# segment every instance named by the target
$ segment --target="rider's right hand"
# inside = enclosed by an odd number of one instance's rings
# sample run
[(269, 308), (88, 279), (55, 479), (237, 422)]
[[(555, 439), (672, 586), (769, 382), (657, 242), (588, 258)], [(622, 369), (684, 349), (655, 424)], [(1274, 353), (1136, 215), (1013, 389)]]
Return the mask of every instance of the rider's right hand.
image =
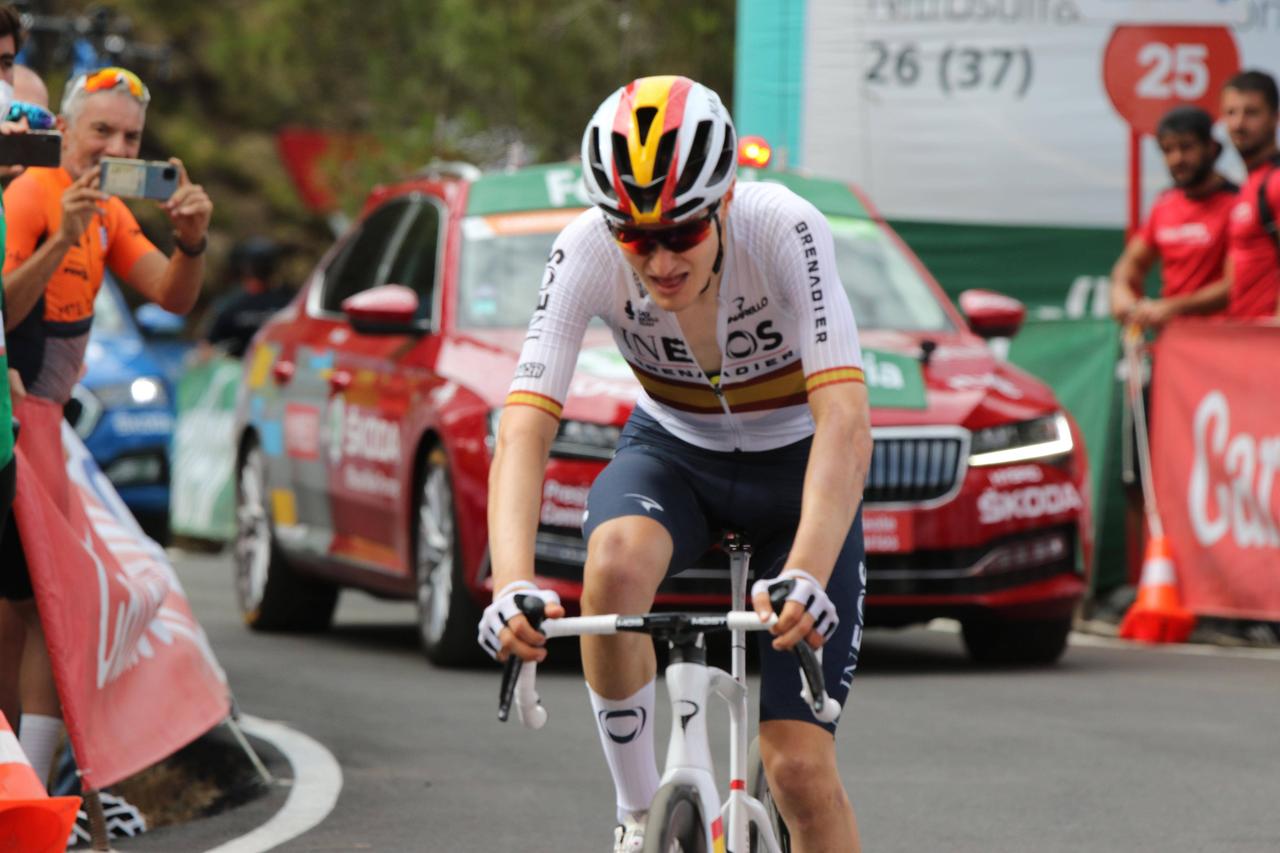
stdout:
[(503, 662), (513, 653), (525, 661), (540, 662), (546, 657), (545, 636), (531, 626), (519, 607), (519, 600), (529, 595), (543, 600), (546, 618), (561, 618), (564, 614), (557, 592), (539, 589), (531, 581), (514, 581), (495, 594), (493, 601), (484, 611), (478, 627), (478, 643), (496, 660)]
[(99, 178), (102, 166), (95, 166), (84, 173), (65, 190), (61, 198), (62, 216), (59, 230), (61, 238), (68, 244), (77, 244), (88, 227), (94, 215), (102, 210), (101, 205), (107, 201), (110, 197), (99, 189)]

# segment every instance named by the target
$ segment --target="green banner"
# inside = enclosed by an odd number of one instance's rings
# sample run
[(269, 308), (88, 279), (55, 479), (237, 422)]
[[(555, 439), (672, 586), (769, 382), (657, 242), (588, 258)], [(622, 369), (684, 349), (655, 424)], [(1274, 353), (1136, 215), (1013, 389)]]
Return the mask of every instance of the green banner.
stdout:
[(1089, 458), (1095, 537), (1095, 558), (1092, 584), (1094, 591), (1104, 591), (1125, 582), (1124, 497), (1119, 475), (1120, 401), (1115, 372), (1119, 351), (1118, 325), (1109, 320), (1027, 321), (1010, 346), (1009, 361), (1049, 383), (1059, 400), (1080, 425)]
[(870, 407), (875, 408), (927, 409), (927, 403), (922, 369), (918, 359), (909, 356), (867, 348), (863, 348), (864, 371)]
[(177, 391), (177, 418), (171, 453), (170, 527), (174, 534), (216, 541), (229, 541), (235, 534), (234, 495), (234, 467), (235, 453), (233, 429), (236, 398), (243, 368), (239, 361), (223, 356), (189, 366), (179, 383)]

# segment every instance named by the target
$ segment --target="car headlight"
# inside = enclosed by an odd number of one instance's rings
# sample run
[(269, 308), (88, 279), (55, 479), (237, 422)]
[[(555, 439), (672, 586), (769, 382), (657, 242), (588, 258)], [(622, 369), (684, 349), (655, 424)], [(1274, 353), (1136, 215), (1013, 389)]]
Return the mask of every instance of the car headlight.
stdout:
[[(564, 458), (580, 458), (609, 460), (613, 457), (621, 431), (618, 426), (574, 420), (562, 419), (550, 449), (552, 455)], [(494, 408), (489, 415), (486, 445), (492, 452), (494, 445), (503, 408)]]
[(168, 404), (168, 396), (162, 381), (155, 377), (139, 377), (128, 383), (122, 383), (97, 387), (93, 391), (105, 408), (112, 409), (146, 406), (163, 406)]
[(969, 466), (976, 467), (1006, 464), (1063, 456), (1073, 451), (1074, 445), (1066, 415), (1060, 412), (1049, 416), (982, 429), (973, 433), (970, 450)]

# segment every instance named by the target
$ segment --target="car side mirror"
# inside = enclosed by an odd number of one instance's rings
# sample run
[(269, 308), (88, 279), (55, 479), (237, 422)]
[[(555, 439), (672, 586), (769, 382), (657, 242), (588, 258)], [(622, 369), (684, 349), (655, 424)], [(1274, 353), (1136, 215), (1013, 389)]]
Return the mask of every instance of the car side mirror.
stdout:
[(341, 302), (342, 311), (356, 332), (371, 335), (416, 335), (425, 332), (425, 325), (416, 320), (419, 304), (418, 295), (410, 288), (397, 284), (387, 284), (372, 288), (347, 298)]
[(1003, 338), (1010, 338), (1017, 334), (1025, 318), (1027, 308), (1021, 301), (993, 291), (978, 289), (969, 289), (959, 295), (959, 305), (968, 320), (971, 330), (984, 339)]
[(168, 311), (154, 303), (147, 303), (138, 307), (134, 314), (135, 319), (140, 330), (148, 337), (178, 337), (182, 332), (185, 325), (185, 320), (182, 316)]

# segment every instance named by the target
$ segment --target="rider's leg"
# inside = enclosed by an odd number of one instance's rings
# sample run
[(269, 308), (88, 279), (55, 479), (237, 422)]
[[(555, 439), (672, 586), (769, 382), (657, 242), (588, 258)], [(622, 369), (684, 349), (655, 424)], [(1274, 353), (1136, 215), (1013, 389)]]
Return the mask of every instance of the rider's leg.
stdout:
[[(794, 850), (803, 852), (860, 850), (856, 820), (836, 767), (833, 724), (819, 724), (800, 697), (801, 679), (794, 654), (772, 650), (768, 634), (758, 634), (761, 653), (761, 752), (770, 789), (792, 835)], [(862, 599), (866, 583), (860, 512), (842, 549), (826, 589), (841, 619), (836, 631), (823, 648), (823, 668), (826, 691), (844, 705), (857, 667), (862, 631)], [(757, 550), (762, 572), (772, 575), (782, 567), (790, 547), (789, 536), (767, 538)]]
[[(673, 546), (671, 536), (659, 522), (642, 516), (624, 516), (605, 521), (593, 530), (589, 539), (581, 605), (584, 616), (605, 613), (647, 613), (670, 562)], [(588, 684), (600, 695), (613, 699), (627, 698), (656, 677), (656, 662), (652, 642), (647, 635), (622, 633), (614, 636), (582, 636), (583, 665)]]
[(838, 773), (833, 736), (823, 728), (807, 722), (780, 719), (762, 722), (759, 731), (761, 754), (772, 795), (791, 833), (793, 852), (798, 853), (856, 853), (861, 849), (855, 815)]
[[(656, 661), (652, 641), (647, 635), (623, 633), (613, 636), (582, 636), (582, 657), (588, 688), (603, 750), (615, 784), (617, 819), (623, 824), (628, 816), (646, 811), (659, 786), (653, 729), (656, 700)], [(645, 517), (626, 516), (605, 522), (592, 532), (588, 545), (582, 601), (582, 614), (647, 612), (670, 561), (672, 546), (670, 534), (658, 523)]]

